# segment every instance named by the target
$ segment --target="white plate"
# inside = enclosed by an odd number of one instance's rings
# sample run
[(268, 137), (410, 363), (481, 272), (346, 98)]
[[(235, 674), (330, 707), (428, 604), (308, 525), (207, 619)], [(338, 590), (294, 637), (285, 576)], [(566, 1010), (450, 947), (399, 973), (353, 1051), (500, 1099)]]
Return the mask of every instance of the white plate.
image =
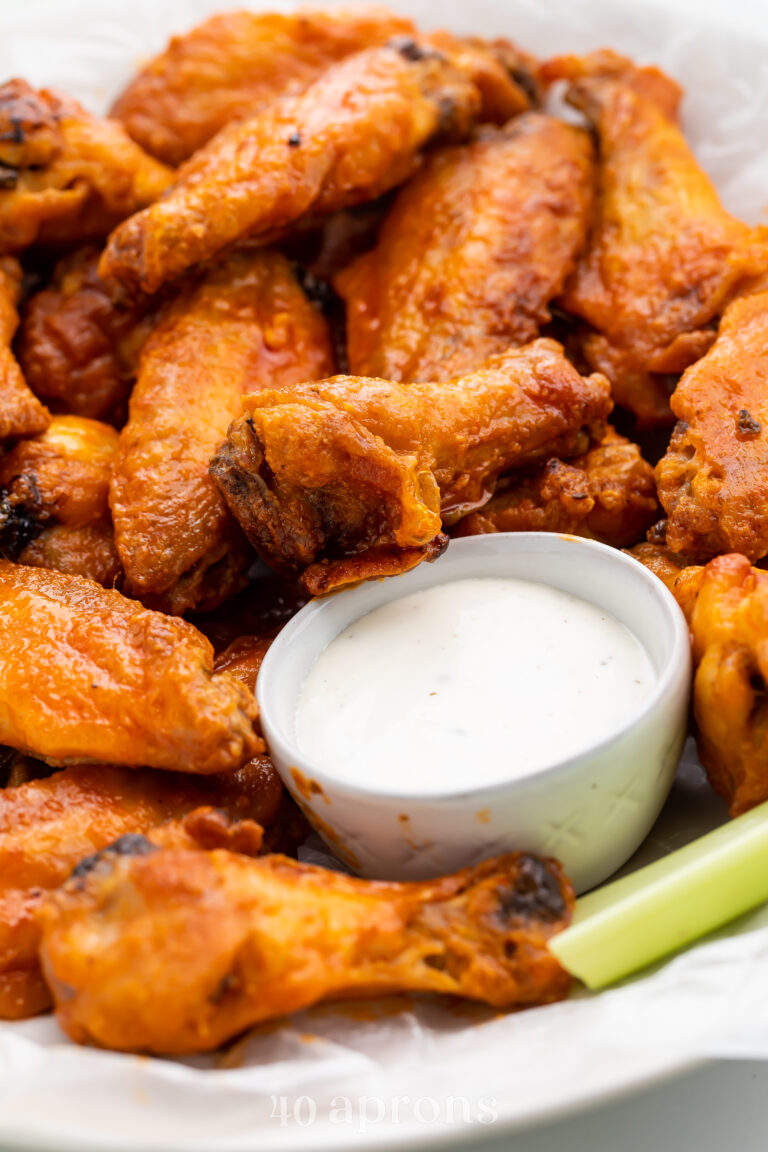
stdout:
[[(478, 1007), (427, 1002), (320, 1008), (288, 1023), (256, 1032), (219, 1058), (177, 1062), (134, 1058), (76, 1048), (66, 1042), (49, 1017), (0, 1027), (0, 1145), (6, 1149), (34, 1149), (38, 1152), (138, 1152), (251, 1152), (442, 1144), (531, 1125), (675, 1073), (705, 1058), (722, 1055), (768, 1058), (768, 915), (764, 909), (720, 934), (718, 938), (625, 985), (597, 996), (578, 994), (564, 1004), (496, 1018)], [(735, 22), (729, 5), (713, 0), (713, 18), (704, 21), (692, 0), (676, 0), (663, 10), (640, 0), (471, 0), (397, 0), (392, 4), (430, 24), (513, 37), (540, 54), (611, 46), (660, 63), (686, 86), (685, 121), (692, 141), (731, 209), (756, 222), (768, 206), (768, 34), (757, 19), (751, 32), (743, 9)], [(158, 49), (171, 29), (183, 29), (230, 0), (1, 0), (0, 75), (22, 74), (36, 84), (62, 87), (100, 110), (144, 56)], [(634, 865), (680, 846), (723, 820), (725, 811), (706, 786), (690, 752), (670, 801)]]

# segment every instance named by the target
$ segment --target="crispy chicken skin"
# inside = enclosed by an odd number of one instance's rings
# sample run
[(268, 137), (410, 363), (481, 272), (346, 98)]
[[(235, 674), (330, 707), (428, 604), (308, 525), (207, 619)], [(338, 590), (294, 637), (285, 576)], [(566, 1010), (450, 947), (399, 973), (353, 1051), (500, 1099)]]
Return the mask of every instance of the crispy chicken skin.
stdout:
[(170, 183), (173, 172), (143, 152), (117, 122), (91, 116), (76, 101), (47, 90), (36, 91), (25, 80), (13, 79), (0, 86), (0, 252), (18, 252), (35, 243), (51, 244), (104, 238), (115, 225), (132, 213), (152, 203)]
[[(667, 546), (648, 541), (636, 545), (626, 551), (648, 568), (661, 580), (680, 602), (681, 596), (680, 590), (701, 568), (691, 565), (687, 558), (671, 551)], [(681, 604), (688, 617), (687, 603)], [(698, 584), (694, 590), (698, 590)]]
[(50, 1008), (51, 1000), (37, 960), (40, 938), (38, 915), (46, 892), (64, 882), (79, 862), (122, 837), (147, 834), (156, 845), (180, 848), (226, 848), (255, 856), (263, 848), (263, 826), (269, 827), (268, 840), (293, 846), (278, 823), (286, 805), (281, 781), (267, 757), (260, 757), (235, 772), (206, 777), (117, 768), (104, 765), (68, 768), (47, 778), (0, 790), (0, 1019), (22, 1019)]
[(503, 1009), (562, 999), (571, 980), (547, 949), (547, 940), (570, 922), (574, 891), (555, 862), (515, 853), (434, 881), (404, 884), (364, 881), (273, 855), (254, 860), (219, 851), (201, 854), (155, 850), (147, 843), (142, 855), (120, 856), (104, 852), (91, 871), (74, 878), (52, 896), (43, 913), (43, 967), (54, 996), (59, 1024), (76, 1041), (124, 1051), (176, 1054), (208, 1051), (257, 1024), (328, 999), (367, 997), (405, 991), (441, 992), (473, 998)]
[(46, 778), (0, 790), (0, 889), (37, 887), (49, 889), (61, 884), (79, 861), (127, 833), (143, 833), (167, 820), (177, 820), (204, 806), (217, 806), (231, 816), (267, 824), (274, 818), (277, 806), (268, 790), (263, 791), (264, 803), (260, 802), (259, 790), (248, 787), (248, 769), (206, 777), (141, 769), (129, 769), (100, 764), (66, 768)]
[(658, 508), (652, 466), (643, 460), (639, 447), (609, 428), (602, 441), (583, 455), (564, 461), (555, 457), (524, 479), (510, 477), (483, 508), (464, 517), (455, 528), (454, 535), (463, 536), (497, 532), (540, 531), (567, 533), (595, 539), (615, 547), (628, 547), (643, 536), (658, 515)]
[(445, 382), (402, 385), (383, 380), (344, 376), (282, 390), (270, 389), (245, 398), (242, 415), (231, 425), (227, 441), (212, 460), (211, 471), (230, 506), (261, 556), (274, 568), (289, 575), (302, 572), (302, 582), (315, 595), (347, 583), (406, 570), (442, 546), (441, 528), (488, 501), (499, 474), (557, 453), (576, 454), (603, 436), (610, 403), (608, 383), (601, 375), (584, 378), (567, 362), (557, 342), (541, 340), (491, 359), (476, 373)]
[(329, 332), (321, 313), (307, 300), (284, 257), (269, 249), (229, 255), (188, 286), (161, 311), (156, 327), (143, 349), (137, 382), (131, 396), (128, 423), (122, 432), (112, 478), (110, 499), (118, 549), (130, 592), (150, 604), (175, 613), (214, 605), (241, 587), (251, 554), (208, 472), (210, 459), (239, 410), (243, 395), (268, 385), (279, 388), (325, 376), (333, 369)]
[(228, 125), (180, 170), (176, 182), (160, 202), (123, 223), (111, 236), (100, 266), (101, 274), (148, 293), (242, 238), (263, 244), (308, 214), (325, 214), (375, 198), (404, 181), (417, 169), (423, 147), (437, 138), (465, 138), (480, 113), (480, 96), (472, 80), (437, 52), (405, 40), (397, 47), (383, 47), (361, 52), (332, 67), (300, 96), (283, 98), (250, 119)]
[(489, 40), (479, 37), (458, 37), (444, 29), (420, 35), (420, 39), (448, 57), (456, 66), (470, 77), (480, 93), (481, 101), (480, 120), (484, 122), (500, 125), (506, 124), (511, 118), (539, 104), (541, 96), (536, 76), (539, 64), (537, 60), (508, 39)]
[(145, 65), (114, 103), (111, 113), (146, 151), (169, 165), (178, 166), (209, 141), (227, 122), (256, 114), (279, 97), (301, 93), (335, 63), (352, 54), (387, 42), (391, 37), (416, 35), (413, 23), (381, 6), (317, 8), (305, 7), (289, 14), (239, 10), (217, 14), (187, 33), (172, 38), (164, 51)]
[(29, 388), (11, 349), (11, 345), (19, 320), (17, 308), (21, 291), (22, 269), (13, 257), (0, 258), (0, 445), (4, 441), (37, 434), (44, 431), (49, 421), (47, 410)]
[(720, 553), (737, 550), (753, 561), (768, 555), (768, 291), (735, 300), (725, 312), (715, 343), (706, 356), (688, 369), (680, 380), (671, 401), (677, 421), (667, 452), (656, 468), (659, 497), (667, 514), (666, 541), (675, 552), (683, 552), (700, 562)]
[(120, 572), (108, 503), (110, 474), (117, 447), (118, 435), (112, 427), (94, 420), (70, 416), (55, 416), (43, 435), (22, 442), (0, 459), (0, 556), (18, 562), (88, 577), (106, 586), (113, 585)]
[(537, 112), (515, 118), (504, 129), (483, 129), (471, 144), (440, 149), (430, 155), (421, 171), (400, 192), (383, 225), (376, 247), (362, 256), (336, 278), (335, 288), (346, 301), (349, 372), (401, 381), (444, 379), (474, 370), (488, 357), (533, 340), (549, 317), (546, 303), (559, 294), (585, 241), (590, 218), (593, 172), (592, 147), (587, 133)]
[(732, 553), (714, 558), (705, 567), (685, 566), (674, 575), (674, 560), (661, 549), (635, 549), (632, 553), (660, 576), (675, 595), (687, 617), (691, 631), (695, 669), (693, 708), (699, 756), (711, 783), (728, 804), (733, 817), (768, 799), (768, 642), (768, 572), (752, 567), (746, 556)]
[(17, 355), (27, 383), (53, 412), (124, 422), (130, 389), (135, 379), (141, 348), (153, 324), (156, 302), (153, 298), (139, 297), (129, 305), (124, 300), (114, 301), (98, 274), (100, 248), (87, 245), (67, 255), (58, 262), (47, 285), (30, 299), (23, 313), (17, 341)]
[(600, 158), (596, 220), (589, 248), (563, 293), (562, 304), (570, 312), (584, 319), (594, 331), (585, 334), (581, 348), (591, 366), (611, 378), (616, 402), (635, 412), (641, 425), (670, 422), (668, 374), (678, 374), (705, 353), (715, 337), (714, 322), (740, 286), (763, 269), (768, 259), (768, 232), (757, 233), (725, 212), (711, 182), (699, 166), (677, 123), (678, 86), (657, 70), (640, 68), (609, 51), (582, 58), (566, 57), (551, 62), (542, 69), (546, 79), (569, 79), (568, 101), (585, 113), (598, 135)]
[(274, 636), (260, 635), (242, 635), (236, 639), (215, 657), (215, 672), (227, 670), (248, 687), (251, 691), (255, 690), (256, 682), (261, 665), (272, 642)]
[(205, 774), (237, 768), (264, 748), (253, 727), (258, 712), (252, 693), (226, 671), (214, 676), (212, 646), (191, 624), (145, 609), (138, 603), (86, 579), (0, 560), (0, 634), (14, 639), (0, 650), (0, 742), (55, 764), (91, 762), (138, 765)]

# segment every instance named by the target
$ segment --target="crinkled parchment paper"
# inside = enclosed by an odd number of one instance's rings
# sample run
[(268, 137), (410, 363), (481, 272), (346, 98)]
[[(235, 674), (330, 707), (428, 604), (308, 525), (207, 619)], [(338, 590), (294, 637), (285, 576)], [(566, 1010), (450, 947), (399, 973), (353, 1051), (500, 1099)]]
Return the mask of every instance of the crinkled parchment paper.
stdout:
[[(276, 1027), (259, 1030), (216, 1057), (184, 1062), (142, 1059), (76, 1048), (66, 1042), (50, 1017), (0, 1027), (0, 1141), (4, 1147), (229, 1152), (233, 1150), (342, 1148), (355, 1145), (415, 1143), (475, 1132), (527, 1123), (714, 1056), (768, 1057), (768, 912), (765, 908), (656, 970), (599, 996), (579, 993), (563, 1004), (500, 1017), (472, 1005), (405, 1000), (314, 1010)], [(686, 87), (685, 126), (702, 162), (716, 181), (728, 207), (752, 222), (768, 220), (768, 33), (726, 22), (729, 4), (708, 18), (670, 3), (663, 10), (640, 0), (391, 0), (427, 25), (512, 37), (541, 55), (610, 45), (670, 70)], [(0, 76), (22, 74), (38, 85), (58, 86), (102, 111), (142, 59), (161, 48), (167, 36), (238, 0), (0, 0)], [(670, 802), (634, 864), (644, 863), (721, 823), (726, 813), (708, 789), (689, 745)]]

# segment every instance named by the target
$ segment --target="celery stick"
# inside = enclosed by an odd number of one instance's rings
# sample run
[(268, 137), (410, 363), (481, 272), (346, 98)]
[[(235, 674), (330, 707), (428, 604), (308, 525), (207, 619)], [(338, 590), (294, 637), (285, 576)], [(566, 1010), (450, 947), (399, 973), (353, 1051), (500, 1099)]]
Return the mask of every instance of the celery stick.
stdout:
[(591, 988), (599, 988), (614, 982), (679, 949), (684, 948), (698, 938), (768, 900), (768, 801), (658, 861), (578, 899), (572, 926), (551, 939), (549, 947), (564, 967)]

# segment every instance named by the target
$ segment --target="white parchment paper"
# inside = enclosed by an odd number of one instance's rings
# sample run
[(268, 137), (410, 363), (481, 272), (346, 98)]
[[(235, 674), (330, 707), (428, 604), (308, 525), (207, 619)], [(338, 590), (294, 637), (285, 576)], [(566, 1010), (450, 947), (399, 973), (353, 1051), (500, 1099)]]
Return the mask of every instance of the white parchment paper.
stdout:
[[(234, 1152), (414, 1144), (463, 1135), (472, 1124), (479, 1135), (552, 1115), (714, 1056), (768, 1057), (768, 909), (761, 909), (700, 946), (618, 988), (594, 996), (581, 992), (562, 1004), (498, 1018), (477, 1006), (406, 1000), (313, 1010), (278, 1026), (259, 1030), (215, 1057), (182, 1062), (133, 1058), (73, 1047), (48, 1017), (0, 1027), (0, 1143), (5, 1148)], [(751, 222), (768, 221), (768, 31), (727, 20), (729, 4), (705, 18), (687, 0), (660, 6), (638, 0), (392, 0), (392, 5), (432, 26), (447, 26), (457, 31), (510, 36), (540, 55), (610, 46), (663, 66), (686, 86), (685, 124), (701, 161), (716, 181), (728, 207)], [(96, 110), (102, 111), (142, 59), (161, 48), (170, 32), (185, 30), (228, 0), (0, 0), (0, 76), (24, 75), (33, 83), (67, 90)], [(721, 822), (725, 811), (707, 787), (689, 745), (670, 802), (633, 865), (670, 851)]]

